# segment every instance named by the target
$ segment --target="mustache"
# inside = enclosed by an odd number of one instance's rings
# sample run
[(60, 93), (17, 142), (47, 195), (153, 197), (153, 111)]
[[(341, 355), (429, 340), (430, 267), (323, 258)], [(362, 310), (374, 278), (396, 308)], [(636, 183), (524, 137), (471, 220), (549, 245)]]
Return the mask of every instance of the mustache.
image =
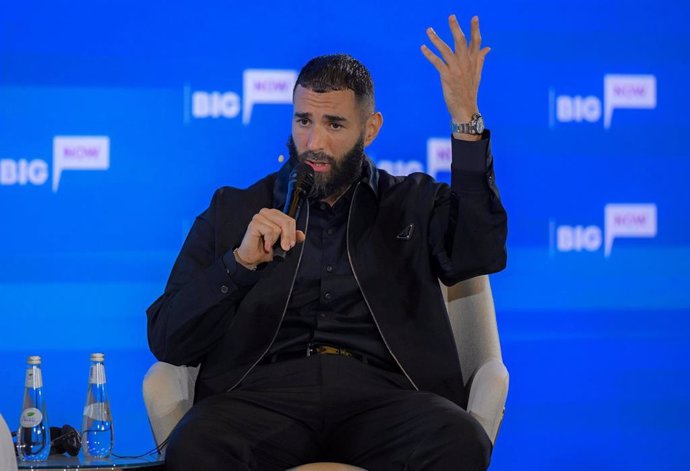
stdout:
[(335, 159), (331, 156), (322, 152), (307, 151), (299, 155), (299, 159), (302, 163), (306, 160), (312, 161), (316, 163), (324, 163), (335, 164)]

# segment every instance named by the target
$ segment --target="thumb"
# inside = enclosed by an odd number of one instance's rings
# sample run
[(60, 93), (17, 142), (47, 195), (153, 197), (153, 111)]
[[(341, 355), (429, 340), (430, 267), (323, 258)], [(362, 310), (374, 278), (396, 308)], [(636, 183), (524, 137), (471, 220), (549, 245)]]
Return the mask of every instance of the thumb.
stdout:
[(296, 241), (297, 243), (301, 243), (305, 241), (306, 240), (306, 236), (304, 232), (300, 230), (297, 230), (296, 233)]

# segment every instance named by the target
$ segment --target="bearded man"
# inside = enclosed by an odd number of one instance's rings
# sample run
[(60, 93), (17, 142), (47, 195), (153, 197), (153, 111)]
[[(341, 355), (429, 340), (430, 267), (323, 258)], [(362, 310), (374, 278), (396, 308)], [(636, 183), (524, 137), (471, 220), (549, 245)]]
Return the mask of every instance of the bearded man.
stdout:
[[(150, 349), (159, 360), (178, 365), (201, 365), (195, 392), (195, 404), (171, 433), (166, 459), (168, 470), (282, 470), (313, 461), (341, 461), (372, 470), (482, 470), (488, 467), (492, 444), (479, 423), (465, 411), (467, 396), (439, 282), (451, 285), (471, 277), (498, 271), (505, 267), (506, 216), (496, 188), (489, 139), (477, 107), (477, 94), (486, 48), (480, 49), (478, 18), (472, 19), (471, 42), (467, 43), (454, 15), (448, 20), (455, 40), (455, 52), (430, 29), (426, 31), (442, 57), (422, 45), (422, 52), (438, 70), (453, 129), (451, 186), (420, 173), (398, 178), (378, 169), (363, 151), (375, 140), (384, 120), (376, 109), (371, 75), (361, 63), (346, 54), (313, 58), (302, 68), (294, 88), (292, 132), (288, 145), (290, 158), (281, 169), (243, 190), (224, 186), (215, 192), (209, 208), (197, 217), (174, 266), (164, 293), (147, 311)], [(290, 172), (301, 162), (314, 170), (314, 188), (296, 220), (283, 213)], [(273, 257), (279, 245), (286, 257)]]

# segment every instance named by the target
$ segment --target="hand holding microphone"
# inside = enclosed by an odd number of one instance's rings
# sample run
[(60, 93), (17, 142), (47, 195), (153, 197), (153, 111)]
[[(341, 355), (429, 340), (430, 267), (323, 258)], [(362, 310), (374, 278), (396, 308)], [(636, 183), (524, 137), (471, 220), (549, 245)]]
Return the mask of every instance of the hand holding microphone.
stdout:
[(264, 208), (254, 215), (246, 231), (241, 244), (234, 253), (237, 262), (250, 269), (254, 269), (259, 264), (272, 261), (275, 256), (285, 257), (286, 253), (298, 243), (304, 242), (306, 236), (303, 231), (296, 229), (296, 223), (302, 204), (310, 194), (314, 179), (313, 168), (303, 163), (299, 163), (290, 174), (286, 201), (283, 212), (276, 209)]

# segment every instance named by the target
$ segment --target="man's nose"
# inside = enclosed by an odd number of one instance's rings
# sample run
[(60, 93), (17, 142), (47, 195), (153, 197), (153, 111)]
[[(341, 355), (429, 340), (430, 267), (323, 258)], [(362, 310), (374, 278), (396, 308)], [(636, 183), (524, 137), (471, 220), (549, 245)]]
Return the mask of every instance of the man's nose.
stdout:
[(324, 146), (324, 139), (323, 130), (318, 126), (314, 126), (310, 131), (307, 141), (307, 150), (317, 152), (322, 151)]

